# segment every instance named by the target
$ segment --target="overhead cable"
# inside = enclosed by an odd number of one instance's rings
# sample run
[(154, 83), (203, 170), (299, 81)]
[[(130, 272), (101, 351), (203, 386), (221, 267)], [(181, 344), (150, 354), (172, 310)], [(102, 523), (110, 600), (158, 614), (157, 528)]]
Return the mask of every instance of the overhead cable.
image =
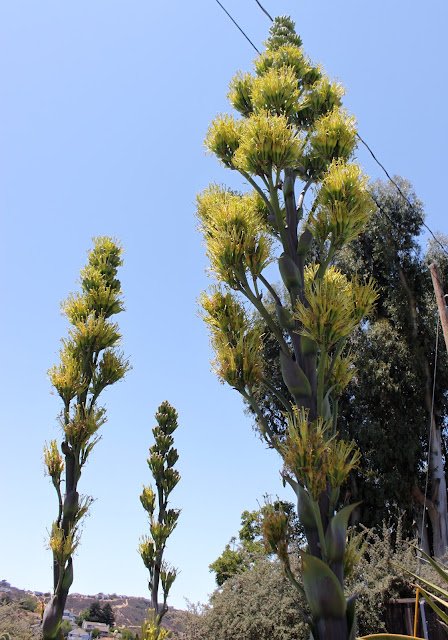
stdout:
[[(369, 145), (364, 141), (357, 132), (357, 136), (359, 140), (367, 149), (376, 163), (378, 164), (390, 181), (395, 187), (400, 195), (407, 203), (413, 212), (419, 216), (422, 224), (440, 247), (444, 253), (448, 256), (448, 251), (425, 222), (421, 214), (417, 212), (413, 205), (406, 195), (403, 192), (398, 184), (390, 175), (384, 166), (376, 157)], [(260, 52), (254, 44), (230, 14), (221, 3), (219, 0), (215, 0), (251, 45), (258, 54), (260, 54)], [(261, 4), (259, 0), (255, 0), (260, 9), (262, 10), (272, 23), (273, 19), (267, 11)], [(387, 217), (392, 222), (388, 216)]]

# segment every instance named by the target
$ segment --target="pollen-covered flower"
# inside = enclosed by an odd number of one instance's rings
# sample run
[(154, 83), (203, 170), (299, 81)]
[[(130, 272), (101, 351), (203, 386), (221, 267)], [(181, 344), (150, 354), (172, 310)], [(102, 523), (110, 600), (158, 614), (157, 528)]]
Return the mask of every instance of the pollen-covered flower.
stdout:
[(233, 288), (238, 286), (244, 280), (246, 271), (250, 273), (253, 278), (257, 278), (263, 270), (273, 259), (271, 255), (272, 240), (268, 232), (264, 218), (260, 209), (259, 198), (252, 194), (240, 195), (213, 185), (198, 197), (198, 214), (211, 266), (211, 270), (217, 278)]
[(236, 167), (253, 175), (270, 175), (273, 169), (281, 170), (297, 166), (300, 160), (304, 146), (304, 140), (298, 136), (286, 117), (282, 115), (272, 115), (267, 112), (263, 111), (254, 114), (245, 121), (241, 133), (240, 144), (234, 156), (234, 163)]
[(372, 279), (363, 284), (357, 279), (351, 280), (339, 270), (332, 266), (326, 270), (323, 278), (317, 278), (318, 265), (312, 263), (305, 271), (305, 289), (306, 305), (298, 301), (295, 308), (294, 317), (302, 324), (299, 333), (311, 339), (327, 352), (343, 338), (349, 335), (353, 330), (369, 312), (378, 296), (377, 288)]
[(59, 453), (57, 443), (55, 439), (50, 442), (49, 448), (45, 443), (44, 450), (44, 461), (46, 468), (46, 473), (56, 482), (60, 480), (64, 467), (63, 457)]
[(227, 97), (234, 108), (245, 117), (248, 117), (253, 111), (252, 95), (253, 77), (250, 73), (245, 73), (239, 72), (232, 80), (229, 87), (229, 91)]
[(300, 95), (296, 76), (292, 68), (284, 66), (279, 69), (273, 68), (253, 80), (251, 97), (254, 106), (257, 111), (264, 111), (274, 115), (280, 115), (291, 116), (297, 112)]
[(367, 189), (368, 178), (362, 171), (359, 165), (353, 163), (349, 164), (342, 160), (333, 161), (322, 183), (316, 199), (317, 208), (307, 221), (319, 247), (323, 247), (326, 240), (330, 239), (332, 246), (338, 249), (357, 237), (364, 227), (374, 210), (374, 203)]
[(213, 287), (209, 295), (204, 293), (201, 297), (201, 304), (204, 311), (203, 316), (209, 327), (212, 347), (215, 353), (215, 358), (212, 363), (215, 371), (222, 382), (226, 382), (231, 386), (240, 390), (250, 388), (259, 383), (262, 377), (262, 366), (263, 362), (262, 347), (262, 329), (248, 315), (244, 308), (230, 292), (225, 292), (217, 287)]
[(234, 155), (239, 146), (242, 126), (241, 122), (226, 114), (221, 114), (211, 122), (205, 141), (205, 145), (209, 151), (215, 154), (223, 165), (229, 168), (234, 168)]

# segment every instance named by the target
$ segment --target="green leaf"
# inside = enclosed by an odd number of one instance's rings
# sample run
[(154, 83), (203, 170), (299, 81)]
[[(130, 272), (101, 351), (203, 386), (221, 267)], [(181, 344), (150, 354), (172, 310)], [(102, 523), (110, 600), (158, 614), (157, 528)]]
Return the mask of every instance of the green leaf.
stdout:
[(356, 640), (356, 602), (357, 594), (354, 594), (347, 599), (347, 621), (349, 632), (349, 640)]
[(281, 351), (280, 352), (280, 365), (284, 381), (290, 392), (294, 398), (301, 397), (311, 397), (311, 387), (308, 378), (298, 364), (288, 355)]
[(297, 493), (298, 502), (297, 511), (300, 522), (305, 529), (309, 531), (316, 531), (318, 527), (316, 520), (315, 510), (314, 510), (311, 497), (309, 494), (301, 485), (297, 484), (296, 495)]
[(358, 502), (347, 506), (340, 510), (330, 521), (325, 534), (326, 549), (328, 559), (333, 562), (343, 560), (346, 546), (347, 527), (350, 516), (353, 511), (361, 502)]
[(340, 619), (345, 616), (347, 608), (347, 603), (341, 586), (335, 575), (327, 565), (321, 560), (307, 553), (301, 551), (302, 563), (302, 575), (303, 583), (308, 603), (310, 607), (313, 617), (317, 620), (324, 618), (333, 618)]
[(448, 614), (437, 606), (433, 601), (433, 599), (437, 600), (441, 604), (446, 607), (448, 606), (448, 603), (433, 594), (426, 591), (420, 587), (420, 591), (425, 600), (429, 605), (439, 616), (443, 621), (448, 624)]
[(442, 578), (448, 586), (448, 573), (431, 557), (421, 549), (411, 543), (410, 546), (412, 547), (422, 554), (429, 563)]
[(391, 564), (395, 566), (404, 572), (410, 575), (420, 583), (422, 583), (430, 589), (432, 589), (444, 597), (448, 599), (448, 591), (426, 580), (414, 573), (391, 561)]

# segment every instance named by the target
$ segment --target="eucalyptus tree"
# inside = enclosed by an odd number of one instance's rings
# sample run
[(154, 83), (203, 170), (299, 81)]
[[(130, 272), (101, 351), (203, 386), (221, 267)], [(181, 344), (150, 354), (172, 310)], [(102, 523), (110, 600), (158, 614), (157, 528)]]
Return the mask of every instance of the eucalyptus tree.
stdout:
[[(424, 221), (423, 204), (416, 196), (411, 184), (402, 178), (396, 177), (402, 196), (393, 184), (379, 181), (371, 185), (371, 193), (378, 207), (364, 231), (338, 255), (338, 264), (345, 273), (372, 274), (381, 288), (375, 314), (369, 323), (357, 330), (349, 339), (358, 373), (351, 381), (341, 400), (344, 409), (339, 428), (354, 438), (364, 453), (359, 473), (352, 473), (348, 489), (361, 502), (356, 518), (367, 526), (379, 525), (390, 516), (404, 513), (404, 525), (408, 535), (414, 535), (412, 528), (417, 525), (422, 546), (439, 557), (445, 554), (448, 543), (445, 430), (448, 418), (446, 391), (448, 387), (448, 365), (441, 332), (438, 357), (436, 361), (437, 307), (428, 266), (431, 261), (437, 260), (444, 282), (448, 283), (448, 258), (434, 241), (425, 253), (419, 243)], [(422, 527), (422, 505), (427, 511), (430, 527)], [(427, 465), (429, 440), (431, 444), (429, 465)], [(425, 492), (427, 466), (428, 472), (428, 486)]]
[[(283, 478), (295, 493), (298, 503), (298, 516), (307, 536), (307, 551), (301, 550), (302, 572), (300, 579), (288, 563), (288, 516), (274, 509), (267, 509), (263, 527), (268, 546), (278, 554), (293, 585), (307, 600), (312, 614), (306, 616), (315, 640), (326, 640), (355, 638), (355, 596), (347, 599), (344, 593), (344, 560), (347, 524), (353, 505), (335, 512), (340, 486), (359, 463), (359, 453), (352, 443), (337, 437), (338, 398), (353, 375), (350, 355), (344, 351), (347, 338), (369, 312), (378, 294), (373, 281), (347, 277), (332, 264), (339, 251), (362, 231), (374, 208), (361, 167), (352, 161), (356, 140), (356, 120), (342, 108), (343, 87), (327, 78), (321, 66), (313, 64), (304, 52), (292, 21), (285, 17), (275, 19), (264, 53), (255, 60), (255, 73), (238, 73), (230, 84), (229, 101), (241, 117), (220, 114), (211, 124), (205, 144), (226, 168), (239, 172), (252, 191), (241, 193), (213, 184), (198, 196), (198, 216), (212, 273), (218, 281), (201, 299), (204, 318), (208, 326), (215, 355), (213, 365), (219, 378), (238, 391), (255, 412), (262, 437), (284, 460)], [(287, 395), (282, 394), (269, 377), (263, 361), (263, 332), (253, 313), (260, 314), (275, 339)], [(262, 411), (253, 393), (259, 384), (279, 400), (288, 419), (285, 437), (279, 439), (275, 426)], [(288, 295), (285, 299), (268, 274), (271, 263), (276, 263)], [(276, 303), (273, 314), (265, 303), (268, 293)]]
[(129, 369), (129, 362), (118, 349), (121, 338), (118, 325), (111, 319), (123, 310), (120, 281), (116, 278), (118, 269), (122, 264), (122, 248), (116, 240), (109, 237), (94, 238), (94, 248), (88, 252), (88, 261), (80, 276), (81, 292), (71, 294), (61, 306), (71, 326), (67, 338), (63, 339), (60, 351), (60, 362), (49, 370), (50, 381), (62, 400), (63, 406), (59, 419), (63, 437), (60, 447), (55, 439), (44, 450), (45, 471), (50, 477), (56, 491), (58, 504), (57, 515), (52, 525), (49, 543), (53, 556), (53, 593), (45, 608), (42, 627), (44, 640), (62, 640), (61, 621), (68, 593), (73, 581), (73, 554), (80, 542), (80, 524), (88, 509), (92, 498), (79, 495), (78, 486), (84, 466), (100, 438), (98, 431), (106, 420), (106, 410), (98, 404), (99, 397), (105, 388), (121, 380)]
[[(167, 601), (168, 595), (177, 574), (177, 570), (167, 564), (163, 558), (167, 540), (177, 525), (177, 521), (180, 513), (178, 509), (168, 508), (170, 494), (180, 480), (179, 472), (173, 468), (179, 458), (177, 450), (173, 446), (174, 442), (173, 433), (178, 428), (177, 411), (166, 401), (160, 405), (156, 414), (157, 425), (152, 429), (155, 442), (150, 448), (150, 455), (147, 462), (155, 483), (155, 492), (151, 485), (144, 486), (140, 498), (142, 506), (148, 515), (150, 535), (143, 536), (139, 546), (139, 551), (143, 561), (150, 574), (148, 585), (150, 592), (150, 618), (142, 625), (142, 636), (144, 640), (154, 640), (165, 637), (167, 633), (161, 626), (162, 619), (168, 610)], [(159, 586), (162, 586), (163, 602), (159, 603)]]

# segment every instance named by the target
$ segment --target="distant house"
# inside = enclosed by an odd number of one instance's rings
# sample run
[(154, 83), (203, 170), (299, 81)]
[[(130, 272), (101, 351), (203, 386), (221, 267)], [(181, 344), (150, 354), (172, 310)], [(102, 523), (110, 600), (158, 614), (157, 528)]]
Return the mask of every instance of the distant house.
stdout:
[(103, 623), (95, 622), (84, 620), (82, 624), (82, 629), (89, 632), (93, 630), (94, 629), (98, 629), (100, 632), (100, 637), (106, 638), (109, 634), (109, 625)]
[(67, 635), (68, 640), (91, 640), (91, 632), (85, 630), (78, 627), (69, 632), (68, 637)]
[(77, 615), (68, 610), (64, 610), (62, 618), (62, 620), (66, 620), (70, 622), (73, 626), (75, 624), (76, 616)]

